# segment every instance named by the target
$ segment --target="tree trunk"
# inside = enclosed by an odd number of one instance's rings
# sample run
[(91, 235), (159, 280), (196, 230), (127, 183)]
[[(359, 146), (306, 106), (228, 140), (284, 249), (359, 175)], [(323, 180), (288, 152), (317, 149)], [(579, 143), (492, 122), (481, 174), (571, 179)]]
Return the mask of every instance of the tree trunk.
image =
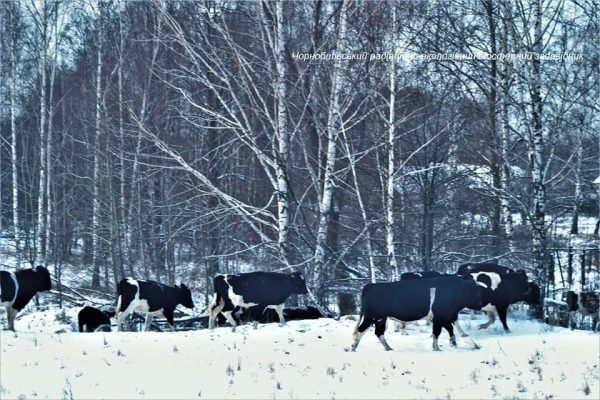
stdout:
[(16, 83), (17, 78), (16, 69), (16, 54), (17, 50), (16, 35), (17, 30), (16, 28), (15, 3), (13, 0), (10, 5), (11, 15), (11, 33), (10, 37), (11, 41), (10, 56), (10, 86), (11, 90), (10, 103), (11, 143), (12, 190), (12, 204), (13, 230), (15, 245), (16, 264), (15, 267), (19, 270), (21, 262), (19, 212), (18, 199), (19, 188), (18, 179), (17, 141), (16, 112), (16, 96), (17, 98)]
[[(396, 65), (395, 58), (391, 56), (389, 64), (390, 91), (387, 148), (388, 157), (387, 174), (386, 197), (386, 240), (387, 260), (390, 270), (390, 280), (397, 280), (400, 274), (395, 253), (395, 236), (394, 229), (395, 221), (394, 208), (395, 186), (395, 111), (396, 85)], [(397, 7), (395, 1), (391, 2), (392, 14), (392, 28), (391, 37), (393, 53), (395, 53), (396, 48), (397, 14)]]
[(96, 94), (95, 105), (96, 109), (95, 124), (93, 168), (93, 196), (92, 201), (93, 205), (92, 216), (92, 244), (93, 248), (92, 259), (93, 268), (92, 287), (96, 289), (100, 288), (100, 263), (101, 257), (100, 250), (101, 240), (100, 242), (101, 234), (100, 221), (101, 217), (100, 188), (100, 165), (101, 125), (101, 91), (103, 62), (102, 53), (102, 32), (103, 28), (102, 23), (102, 4), (98, 1), (99, 15), (97, 37), (96, 84)]
[[(346, 64), (343, 60), (336, 59), (334, 66), (330, 98), (327, 127), (327, 148), (322, 190), (322, 196), (319, 209), (320, 213), (314, 256), (314, 261), (313, 280), (316, 288), (320, 298), (322, 294), (326, 249), (327, 234), (329, 227), (329, 214), (331, 209), (334, 187), (334, 172), (336, 159), (337, 139), (343, 124), (340, 109), (340, 93), (342, 86), (342, 69)], [(343, 1), (340, 17), (339, 30), (337, 42), (337, 52), (342, 54), (345, 47), (347, 2)]]

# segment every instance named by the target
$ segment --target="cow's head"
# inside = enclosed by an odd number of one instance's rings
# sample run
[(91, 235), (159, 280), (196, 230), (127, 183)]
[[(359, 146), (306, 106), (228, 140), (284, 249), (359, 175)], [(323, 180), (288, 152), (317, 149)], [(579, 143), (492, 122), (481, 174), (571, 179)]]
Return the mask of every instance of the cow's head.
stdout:
[(527, 289), (524, 294), (524, 298), (523, 300), (528, 303), (534, 305), (539, 305), (540, 303), (540, 289), (538, 285), (532, 281), (529, 281), (528, 284)]
[(32, 269), (34, 274), (36, 277), (35, 282), (37, 291), (46, 291), (51, 290), (51, 280), (49, 272), (45, 267), (41, 266), (37, 266)]
[(180, 298), (179, 303), (185, 307), (190, 308), (194, 308), (194, 305), (190, 289), (184, 284), (183, 283), (178, 287), (180, 291)]
[(293, 293), (300, 294), (307, 294), (308, 292), (305, 279), (304, 278), (301, 273), (302, 272), (295, 272), (291, 274), (290, 275), (290, 282), (292, 287)]

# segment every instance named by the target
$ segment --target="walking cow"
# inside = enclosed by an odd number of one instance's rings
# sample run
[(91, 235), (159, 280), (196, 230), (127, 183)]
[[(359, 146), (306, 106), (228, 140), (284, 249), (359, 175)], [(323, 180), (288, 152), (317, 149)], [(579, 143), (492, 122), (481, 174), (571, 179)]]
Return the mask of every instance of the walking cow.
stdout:
[(14, 272), (0, 271), (0, 305), (6, 308), (8, 324), (8, 330), (15, 330), (14, 323), (17, 313), (21, 311), (29, 302), (37, 292), (48, 291), (51, 289), (51, 282), (50, 275), (47, 269), (42, 266), (38, 266), (34, 268), (21, 270)]
[(371, 325), (375, 323), (375, 334), (386, 350), (391, 350), (384, 337), (387, 318), (403, 321), (412, 321), (420, 319), (432, 313), (433, 331), (433, 350), (439, 350), (438, 340), (442, 327), (449, 332), (452, 344), (456, 345), (452, 323), (456, 321), (459, 312), (462, 308), (475, 306), (481, 304), (487, 290), (486, 285), (479, 284), (472, 280), (456, 276), (438, 278), (367, 284), (362, 290), (361, 299), (361, 313), (354, 332), (354, 342), (352, 346), (352, 352), (356, 349), (363, 335)]
[[(474, 263), (461, 265), (457, 271), (457, 275), (466, 276), (471, 276), (475, 281), (484, 283), (492, 290), (489, 303), (481, 305), (486, 309), (488, 321), (480, 325), (480, 329), (486, 328), (495, 322), (495, 315), (494, 310), (497, 310), (498, 315), (506, 332), (510, 332), (507, 323), (507, 313), (509, 305), (520, 301), (524, 301), (533, 305), (540, 304), (540, 290), (538, 285), (529, 280), (524, 270), (514, 270), (497, 264), (489, 263)], [(467, 336), (457, 323), (457, 329), (461, 332), (463, 336)]]
[(174, 311), (178, 304), (188, 308), (193, 308), (194, 306), (190, 290), (183, 284), (173, 287), (149, 280), (136, 280), (132, 278), (127, 278), (120, 281), (117, 287), (117, 291), (118, 301), (116, 309), (117, 323), (117, 331), (122, 330), (122, 325), (126, 317), (136, 310), (146, 312), (145, 330), (148, 331), (152, 320), (155, 315), (163, 315), (167, 320), (173, 332), (174, 328)]
[(214, 320), (219, 313), (223, 314), (232, 326), (233, 331), (238, 326), (232, 315), (233, 310), (237, 306), (246, 309), (257, 305), (259, 310), (274, 308), (279, 317), (279, 321), (281, 325), (285, 324), (285, 319), (283, 313), (283, 305), (291, 294), (304, 294), (308, 293), (305, 281), (300, 272), (296, 272), (289, 274), (259, 271), (255, 272), (236, 274), (217, 275), (213, 281), (215, 293), (213, 301), (206, 312), (209, 316), (209, 328), (213, 328)]

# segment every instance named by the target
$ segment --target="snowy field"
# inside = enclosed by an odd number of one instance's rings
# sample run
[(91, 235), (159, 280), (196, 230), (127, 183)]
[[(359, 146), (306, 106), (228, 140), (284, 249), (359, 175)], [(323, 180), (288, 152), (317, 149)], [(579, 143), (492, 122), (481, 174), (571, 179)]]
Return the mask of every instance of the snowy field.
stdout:
[(170, 333), (104, 333), (82, 334), (71, 332), (76, 310), (68, 310), (65, 323), (57, 311), (31, 313), (16, 320), (17, 334), (5, 331), (0, 332), (0, 399), (187, 399), (352, 398), (371, 399), (375, 398), (538, 399), (600, 399), (599, 365), (600, 336), (596, 333), (552, 327), (533, 321), (509, 319), (512, 334), (503, 334), (499, 321), (485, 332), (474, 329), (485, 317), (479, 314), (474, 321), (469, 315), (461, 315), (463, 325), (471, 332), (480, 349), (476, 351), (468, 340), (460, 338), (458, 348), (451, 348), (445, 331), (440, 338), (441, 352), (431, 351), (430, 329), (423, 320), (408, 327), (408, 335), (403, 335), (388, 327), (387, 340), (394, 350), (386, 353), (371, 329), (363, 339), (355, 353), (347, 352), (355, 322), (349, 318), (289, 322), (284, 328), (274, 324), (239, 327), (235, 333), (228, 328)]

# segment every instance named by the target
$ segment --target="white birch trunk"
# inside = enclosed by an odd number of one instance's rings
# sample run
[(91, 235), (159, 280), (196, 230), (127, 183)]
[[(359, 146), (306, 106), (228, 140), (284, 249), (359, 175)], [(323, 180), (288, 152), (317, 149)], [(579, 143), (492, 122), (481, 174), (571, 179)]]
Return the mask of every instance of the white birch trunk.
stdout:
[(16, 82), (17, 78), (16, 69), (16, 57), (17, 47), (15, 34), (16, 30), (15, 23), (15, 2), (11, 2), (11, 30), (10, 79), (10, 112), (11, 134), (11, 156), (12, 178), (12, 195), (13, 231), (15, 244), (16, 264), (16, 269), (20, 268), (21, 259), (20, 244), (18, 193), (18, 171), (17, 148), (16, 108)]
[[(98, 2), (99, 12), (99, 23), (97, 37), (97, 47), (96, 84), (96, 99), (95, 131), (94, 142), (93, 181), (93, 197), (92, 201), (93, 205), (92, 216), (92, 241), (93, 251), (92, 256), (94, 271), (94, 275), (98, 274), (100, 256), (99, 252), (100, 248), (100, 199), (100, 154), (101, 132), (101, 89), (102, 81), (101, 79), (103, 63), (102, 52), (102, 5)], [(99, 280), (99, 276), (94, 278)]]
[[(390, 92), (387, 146), (388, 156), (386, 191), (386, 211), (386, 241), (387, 259), (390, 270), (390, 276), (391, 280), (396, 280), (399, 274), (397, 261), (395, 253), (395, 240), (394, 229), (395, 215), (394, 217), (395, 176), (394, 172), (395, 168), (395, 108), (396, 86), (396, 67), (395, 58), (391, 57), (389, 64)], [(390, 36), (392, 43), (392, 48), (395, 52), (396, 46), (397, 14), (397, 8), (395, 2), (391, 2), (392, 14), (392, 31)]]
[(52, 225), (52, 205), (51, 187), (53, 180), (52, 170), (53, 132), (53, 119), (55, 111), (54, 106), (54, 89), (57, 65), (59, 38), (57, 22), (59, 13), (55, 10), (53, 31), (54, 29), (54, 41), (55, 45), (50, 76), (50, 90), (48, 100), (48, 123), (47, 130), (46, 153), (46, 175), (45, 196), (46, 200), (45, 219), (44, 223), (45, 229), (44, 237), (45, 243), (45, 258), (48, 258)]
[[(504, 229), (510, 252), (512, 253), (516, 251), (513, 235), (513, 226), (512, 213), (509, 199), (510, 177), (509, 151), (510, 139), (509, 105), (510, 101), (510, 89), (509, 78), (511, 74), (511, 65), (509, 60), (503, 60), (501, 63), (501, 95), (502, 99), (501, 108), (501, 165), (501, 189), (500, 196), (502, 216), (503, 216)], [(508, 29), (507, 22), (503, 20), (502, 25), (502, 53), (508, 54)]]
[[(533, 188), (532, 192), (533, 200), (532, 224), (533, 234), (533, 264), (538, 282), (542, 283), (546, 281), (545, 272), (545, 257), (546, 243), (545, 220), (546, 195), (544, 181), (544, 138), (542, 120), (541, 73), (541, 61), (534, 57), (531, 63), (531, 77), (530, 88), (532, 127), (533, 131), (530, 157), (532, 182)], [(533, 53), (541, 54), (542, 46), (542, 36), (541, 25), (542, 13), (541, 0), (534, 0), (533, 5), (534, 31), (533, 46)]]
[[(124, 248), (123, 253), (129, 255), (130, 249), (129, 224), (127, 224), (127, 219), (125, 203), (126, 184), (125, 177), (125, 135), (124, 130), (123, 107), (123, 61), (124, 41), (122, 21), (122, 13), (119, 11), (119, 56), (117, 69), (118, 77), (118, 95), (119, 129), (119, 175), (120, 179), (119, 194), (120, 228), (121, 237), (119, 239), (123, 242), (122, 247)], [(130, 261), (128, 256), (128, 263)]]
[[(334, 65), (327, 126), (327, 147), (325, 169), (323, 178), (322, 197), (319, 209), (320, 215), (315, 248), (314, 259), (313, 281), (315, 287), (321, 287), (324, 273), (325, 253), (326, 242), (329, 225), (329, 213), (331, 208), (334, 186), (334, 171), (336, 159), (337, 139), (342, 125), (339, 98), (342, 85), (342, 70), (346, 63), (342, 60), (336, 59)], [(343, 53), (346, 29), (346, 24), (347, 2), (343, 1), (340, 17), (340, 24), (337, 42), (337, 53)]]
[(40, 147), (39, 170), (38, 195), (37, 212), (36, 237), (37, 239), (36, 248), (36, 264), (40, 264), (45, 265), (45, 216), (46, 172), (46, 143), (47, 139), (46, 134), (46, 117), (47, 113), (46, 92), (46, 86), (47, 76), (46, 71), (48, 42), (47, 37), (48, 7), (45, 0), (41, 7), (42, 14), (40, 24), (41, 39), (40, 60), (39, 64), (40, 82)]
[(287, 170), (289, 154), (289, 139), (288, 123), (286, 107), (286, 99), (287, 95), (286, 80), (285, 43), (286, 43), (285, 32), (283, 21), (283, 1), (279, 0), (276, 5), (276, 33), (277, 37), (275, 42), (277, 77), (277, 127), (278, 159), (276, 163), (277, 189), (278, 213), (278, 248), (280, 257), (286, 266), (289, 267), (289, 245), (288, 241), (289, 225), (289, 190), (287, 176)]

